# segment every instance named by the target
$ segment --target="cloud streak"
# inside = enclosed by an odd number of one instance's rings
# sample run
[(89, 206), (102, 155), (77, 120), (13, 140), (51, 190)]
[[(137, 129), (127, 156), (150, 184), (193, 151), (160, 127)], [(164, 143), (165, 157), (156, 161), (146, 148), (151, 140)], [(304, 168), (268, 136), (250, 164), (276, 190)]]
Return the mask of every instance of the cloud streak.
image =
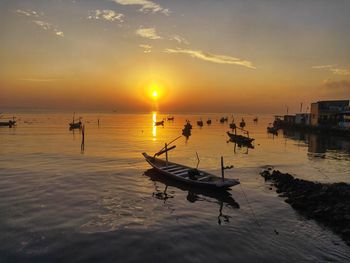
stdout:
[(27, 11), (18, 9), (15, 12), (18, 14), (23, 15), (29, 17), (39, 17), (43, 15), (41, 14), (40, 14), (37, 12), (33, 10), (25, 10)]
[(142, 48), (144, 53), (151, 53), (152, 46), (147, 44), (140, 44), (139, 47)]
[(165, 15), (169, 15), (170, 12), (169, 9), (164, 8), (160, 5), (152, 1), (148, 0), (111, 0), (121, 5), (133, 5), (140, 6), (139, 12), (140, 11), (144, 13), (155, 13), (159, 12), (165, 14)]
[(60, 37), (64, 37), (64, 33), (56, 28), (54, 25), (48, 22), (40, 20), (37, 20), (33, 21), (33, 23), (38, 26), (42, 29), (46, 31), (50, 31), (54, 32), (54, 34)]
[(189, 44), (189, 43), (184, 37), (177, 35), (172, 35), (170, 38), (170, 40), (178, 42), (180, 44), (190, 45)]
[(147, 38), (153, 40), (162, 39), (162, 37), (158, 35), (155, 28), (140, 28), (136, 30), (136, 34), (144, 38)]
[(104, 9), (106, 10), (96, 10), (90, 11), (89, 16), (86, 18), (90, 19), (101, 20), (112, 22), (116, 21), (121, 22), (123, 22), (124, 15), (120, 13), (118, 13), (114, 11), (109, 9)]
[(341, 75), (343, 76), (350, 75), (350, 70), (345, 69), (341, 68), (338, 68), (337, 65), (321, 65), (317, 66), (312, 66), (312, 69), (329, 70), (328, 71), (336, 75)]
[(253, 69), (257, 69), (255, 68), (257, 67), (253, 66), (252, 62), (245, 60), (241, 60), (241, 59), (225, 55), (218, 55), (207, 52), (199, 51), (201, 50), (180, 49), (169, 49), (169, 48), (164, 50), (165, 53), (181, 54), (185, 54), (190, 56), (194, 58), (197, 58), (202, 60), (220, 64), (226, 64), (237, 65)]

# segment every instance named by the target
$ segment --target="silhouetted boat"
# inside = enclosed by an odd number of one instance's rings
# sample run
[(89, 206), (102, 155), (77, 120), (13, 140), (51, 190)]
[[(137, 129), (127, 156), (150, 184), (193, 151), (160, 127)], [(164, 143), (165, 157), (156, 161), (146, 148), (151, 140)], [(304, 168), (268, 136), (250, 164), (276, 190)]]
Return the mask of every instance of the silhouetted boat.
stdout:
[(197, 120), (197, 125), (201, 127), (203, 127), (203, 122), (204, 121), (200, 120), (198, 122)]
[(209, 119), (205, 122), (209, 125), (212, 123), (211, 119)]
[(240, 135), (236, 134), (236, 131), (235, 133), (227, 132), (228, 135), (231, 141), (238, 143), (236, 144), (251, 145), (251, 143), (255, 140), (254, 138), (250, 138), (248, 134), (248, 136)]
[(167, 120), (170, 121), (174, 121), (174, 117), (167, 117)]
[(246, 125), (246, 124), (243, 118), (242, 119), (240, 123), (240, 127), (243, 129)]
[(258, 117), (256, 117), (253, 119), (254, 123), (257, 123), (258, 121)]
[(158, 121), (153, 124), (156, 126), (164, 126), (164, 120), (160, 121)]
[(278, 135), (278, 128), (273, 126), (271, 127), (267, 127), (267, 132), (275, 135)]
[(221, 117), (220, 122), (221, 123), (227, 122), (228, 121), (228, 117)]
[[(5, 126), (11, 128), (16, 125), (15, 117), (12, 117), (12, 120), (2, 121), (0, 121), (0, 126)], [(3, 118), (3, 116), (0, 116), (0, 118)]]
[(236, 129), (236, 125), (233, 121), (231, 124), (230, 122), (230, 128), (232, 129)]
[[(233, 179), (227, 179), (223, 176), (219, 177), (204, 171), (193, 168), (165, 160), (160, 159), (155, 157), (172, 150), (177, 146), (173, 146), (169, 148), (164, 148), (160, 151), (156, 153), (153, 157), (148, 155), (147, 153), (142, 153), (146, 160), (156, 171), (165, 176), (186, 184), (194, 186), (207, 188), (218, 189), (226, 189), (235, 185), (239, 184), (239, 180)], [(223, 160), (222, 163), (222, 176), (223, 174), (223, 170), (231, 168), (233, 167), (223, 167)]]

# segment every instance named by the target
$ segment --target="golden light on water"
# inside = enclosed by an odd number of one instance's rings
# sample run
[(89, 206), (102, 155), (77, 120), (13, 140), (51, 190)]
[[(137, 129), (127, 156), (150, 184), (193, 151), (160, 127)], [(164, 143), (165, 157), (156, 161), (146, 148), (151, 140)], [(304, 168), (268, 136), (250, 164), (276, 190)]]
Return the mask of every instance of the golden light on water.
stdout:
[(152, 129), (153, 141), (156, 141), (157, 131), (157, 126), (155, 124), (157, 120), (157, 112), (153, 112), (152, 115)]

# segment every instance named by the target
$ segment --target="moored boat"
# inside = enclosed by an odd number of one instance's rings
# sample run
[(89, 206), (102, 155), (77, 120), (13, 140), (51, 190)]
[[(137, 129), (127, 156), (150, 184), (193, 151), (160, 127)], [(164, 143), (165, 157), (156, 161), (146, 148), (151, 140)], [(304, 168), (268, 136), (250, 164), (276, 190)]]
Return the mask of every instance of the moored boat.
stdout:
[(248, 137), (247, 136), (239, 135), (229, 132), (227, 132), (228, 135), (232, 141), (237, 143), (240, 144), (250, 144), (256, 139)]
[(164, 126), (164, 120), (160, 121), (154, 122), (154, 125), (157, 126)]
[[(222, 176), (220, 177), (202, 170), (196, 168), (192, 168), (184, 165), (168, 161), (168, 152), (177, 146), (173, 146), (167, 149), (167, 144), (165, 148), (164, 148), (153, 156), (151, 156), (146, 153), (142, 153), (147, 162), (158, 172), (163, 175), (169, 178), (194, 186), (207, 188), (218, 189), (227, 189), (231, 187), (240, 183), (238, 179), (228, 179), (224, 178), (224, 169), (231, 169), (233, 166), (224, 167), (223, 163), (223, 159), (221, 156), (221, 166)], [(156, 157), (166, 153), (166, 161)]]
[(200, 120), (198, 122), (197, 120), (197, 125), (201, 127), (203, 127), (203, 122), (204, 121)]
[(205, 122), (209, 125), (211, 125), (212, 121), (213, 120), (209, 119)]

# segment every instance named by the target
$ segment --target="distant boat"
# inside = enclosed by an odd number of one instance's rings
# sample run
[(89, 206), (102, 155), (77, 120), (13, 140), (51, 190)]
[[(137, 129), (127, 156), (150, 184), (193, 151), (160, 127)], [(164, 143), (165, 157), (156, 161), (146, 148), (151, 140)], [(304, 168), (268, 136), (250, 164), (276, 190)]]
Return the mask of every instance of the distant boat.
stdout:
[(203, 127), (203, 122), (204, 121), (200, 120), (198, 122), (197, 120), (197, 125), (201, 127)]
[(188, 120), (187, 119), (185, 126), (184, 124), (184, 128), (182, 130), (182, 135), (184, 135), (187, 139), (190, 135), (191, 137), (191, 132), (192, 126)]
[(167, 117), (167, 120), (170, 121), (174, 121), (174, 117)]
[(254, 123), (257, 123), (258, 121), (258, 117), (256, 117), (253, 119)]
[[(5, 126), (11, 128), (16, 125), (16, 123), (15, 118), (17, 117), (12, 117), (12, 120), (2, 121), (0, 121), (0, 126), (4, 126), (3, 127)], [(3, 116), (0, 116), (1, 119)]]
[(228, 179), (224, 178), (223, 174), (223, 170), (231, 168), (233, 167), (223, 167), (223, 161), (222, 164), (222, 178), (204, 171), (189, 167), (184, 165), (171, 162), (157, 158), (156, 157), (171, 150), (175, 148), (175, 146), (171, 146), (173, 147), (163, 149), (155, 154), (153, 157), (148, 155), (147, 153), (142, 153), (148, 163), (158, 172), (163, 175), (167, 177), (186, 184), (198, 187), (208, 188), (220, 190), (224, 190), (236, 185), (240, 183), (238, 179)]
[(236, 125), (233, 121), (231, 124), (230, 122), (230, 129), (236, 129)]
[(221, 117), (220, 122), (221, 123), (227, 122), (228, 121), (228, 117)]
[(75, 113), (74, 113), (72, 122), (70, 123), (69, 124), (69, 128), (70, 130), (77, 129), (81, 129), (82, 127), (81, 117), (79, 117), (79, 121), (77, 122), (75, 122)]
[(243, 129), (246, 125), (246, 124), (243, 118), (242, 119), (240, 123), (240, 127)]
[(205, 122), (209, 125), (211, 125), (212, 122), (211, 119), (209, 119)]
[(273, 134), (274, 135), (278, 135), (278, 128), (273, 126), (272, 127), (270, 126), (268, 127), (267, 128), (267, 132)]
[(164, 120), (156, 122), (154, 122), (154, 125), (157, 126), (164, 126)]

